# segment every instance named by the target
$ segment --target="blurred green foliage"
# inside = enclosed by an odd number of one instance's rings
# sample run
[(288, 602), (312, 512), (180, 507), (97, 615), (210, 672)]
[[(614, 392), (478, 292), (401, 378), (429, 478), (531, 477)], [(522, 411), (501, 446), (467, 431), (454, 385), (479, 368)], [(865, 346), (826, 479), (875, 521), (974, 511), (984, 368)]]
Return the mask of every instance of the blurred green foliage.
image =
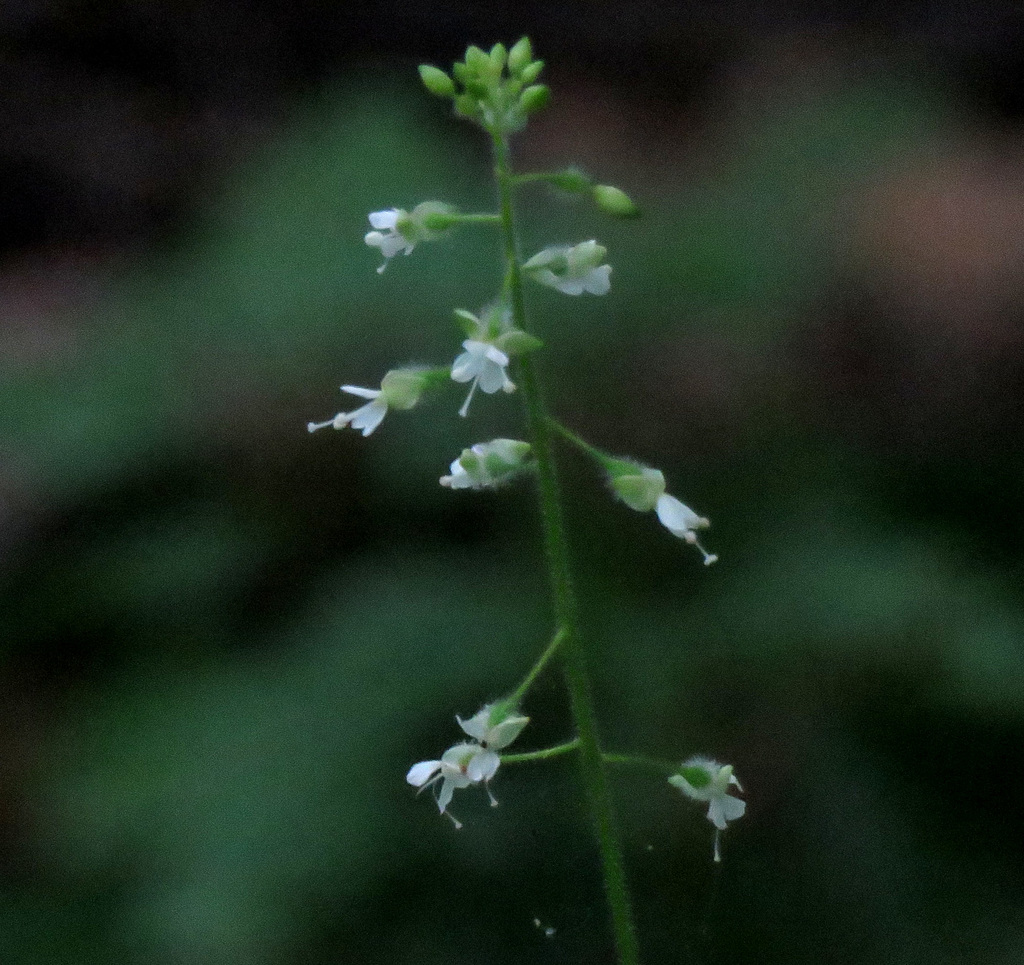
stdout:
[[(375, 256), (360, 243), (367, 211), (438, 197), (472, 210), (489, 206), (486, 155), (413, 86), (375, 79), (312, 102), (290, 133), (248, 164), (188, 242), (132, 269), (66, 355), (41, 367), (3, 372), (0, 439), (17, 486), (33, 493), (40, 517), (1, 575), (0, 633), (9, 681), (36, 733), (7, 848), (10, 872), (0, 892), (0, 959), (6, 963), (484, 963), (605, 961), (604, 908), (569, 765), (502, 771), (495, 813), (467, 793), (458, 834), (402, 781), (409, 763), (435, 755), (457, 736), (453, 719), (513, 686), (545, 640), (549, 620), (530, 493), (449, 494), (435, 480), (463, 445), (515, 430), (516, 408), (481, 398), (468, 424), (454, 417), (457, 396), (393, 417), (370, 439), (303, 429), (343, 406), (336, 383), (375, 384), (390, 364), (450, 359), (459, 339), (450, 308), (478, 308), (495, 290), (493, 250), (485, 228), (427, 245), (377, 275)], [(643, 222), (594, 227), (598, 214), (536, 196), (525, 208), (527, 245), (597, 235), (613, 252), (613, 294), (576, 303), (542, 290), (532, 297), (554, 398), (595, 441), (663, 467), (675, 492), (716, 521), (708, 541), (723, 561), (710, 571), (651, 521), (612, 503), (590, 468), (567, 456), (570, 511), (608, 744), (676, 759), (703, 751), (733, 762), (748, 791), (749, 815), (727, 835), (725, 864), (711, 866), (708, 822), (669, 788), (630, 773), (617, 784), (648, 961), (1011, 962), (1023, 950), (1017, 769), (1024, 708), (1020, 553), (989, 565), (960, 503), (913, 514), (906, 500), (928, 486), (895, 457), (823, 427), (800, 403), (798, 372), (762, 379), (726, 414), (702, 412), (685, 387), (706, 354), (687, 355), (703, 337), (734, 344), (736, 365), (780, 360), (795, 328), (830, 300), (844, 268), (843, 203), (888, 164), (952, 137), (953, 117), (920, 85), (879, 75), (794, 91), (722, 126), (721, 162), (708, 180), (650, 187)], [(976, 481), (952, 446), (937, 485), (974, 492), (982, 529), (1019, 481), (1019, 456), (1002, 477)], [(560, 687), (550, 678), (528, 701), (535, 745), (567, 736)], [(678, 386), (651, 360), (679, 343)]]

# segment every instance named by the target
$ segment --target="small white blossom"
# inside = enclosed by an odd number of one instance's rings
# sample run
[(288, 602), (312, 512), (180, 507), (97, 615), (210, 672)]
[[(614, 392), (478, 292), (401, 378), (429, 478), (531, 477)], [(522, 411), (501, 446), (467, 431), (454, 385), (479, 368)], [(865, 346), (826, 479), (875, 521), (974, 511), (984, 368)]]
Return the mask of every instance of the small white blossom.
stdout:
[(510, 360), (508, 355), (489, 342), (467, 339), (462, 344), (465, 351), (454, 360), (450, 378), (461, 383), (473, 381), (465, 401), (459, 411), (460, 416), (466, 417), (470, 402), (477, 387), (487, 394), (492, 394), (500, 390), (509, 393), (515, 391), (515, 384), (508, 378), (507, 369)]
[(364, 437), (370, 435), (380, 424), (391, 407), (400, 410), (411, 409), (417, 402), (429, 379), (425, 370), (412, 368), (390, 370), (384, 377), (379, 390), (347, 385), (340, 387), (342, 391), (369, 400), (367, 404), (351, 412), (341, 412), (331, 419), (319, 423), (311, 422), (306, 425), (310, 433), (329, 426), (339, 430), (348, 427), (361, 431)]
[(694, 757), (684, 763), (678, 773), (668, 778), (669, 783), (676, 787), (693, 800), (708, 803), (707, 819), (716, 827), (714, 858), (716, 862), (720, 862), (719, 834), (727, 828), (728, 822), (744, 816), (746, 805), (744, 801), (728, 793), (733, 785), (741, 794), (744, 790), (733, 773), (732, 765), (722, 765), (715, 761), (701, 757)]
[(710, 526), (709, 519), (700, 516), (676, 498), (665, 493), (666, 483), (661, 471), (625, 460), (609, 460), (606, 464), (610, 477), (609, 482), (616, 494), (631, 508), (641, 512), (655, 510), (659, 520), (672, 534), (695, 546), (703, 554), (705, 566), (717, 562), (717, 555), (708, 553), (698, 540), (696, 530)]
[(390, 209), (371, 213), (368, 217), (373, 229), (365, 235), (364, 240), (367, 245), (379, 248), (385, 260), (376, 271), (383, 274), (389, 260), (403, 250), (407, 256), (414, 250), (415, 241), (410, 240), (400, 231), (399, 222), (408, 220), (408, 213), (401, 209)]
[(610, 264), (601, 264), (608, 250), (593, 239), (573, 246), (558, 246), (546, 248), (528, 260), (523, 266), (523, 271), (540, 283), (569, 295), (579, 295), (586, 292), (596, 295), (606, 294), (610, 289)]
[(441, 477), (439, 481), (442, 486), (453, 489), (482, 489), (500, 486), (528, 468), (532, 449), (529, 443), (510, 439), (496, 439), (486, 443), (478, 443), (462, 452), (460, 456), (450, 464), (450, 475)]
[(331, 419), (320, 423), (310, 422), (307, 427), (310, 433), (329, 426), (340, 429), (350, 426), (355, 429), (361, 430), (364, 437), (370, 435), (381, 423), (388, 411), (388, 403), (382, 391), (347, 385), (341, 387), (341, 391), (371, 400), (365, 405), (349, 413), (341, 412)]
[[(497, 772), (500, 762), (498, 754), (476, 743), (459, 743), (448, 749), (439, 760), (424, 761), (416, 764), (409, 770), (406, 779), (409, 784), (421, 790), (441, 782), (441, 786), (436, 798), (440, 813), (446, 813), (455, 790), (482, 783), (488, 791), (492, 805), (497, 804), (487, 785)], [(461, 828), (461, 823), (448, 813), (456, 828)]]
[(484, 746), (493, 750), (501, 750), (513, 742), (529, 722), (529, 718), (518, 714), (509, 714), (495, 723), (493, 719), (496, 707), (490, 704), (485, 706), (470, 719), (464, 720), (460, 717), (455, 717), (463, 731)]
[(527, 717), (514, 713), (503, 713), (494, 705), (486, 705), (469, 720), (455, 717), (463, 731), (476, 741), (459, 743), (448, 749), (439, 760), (430, 760), (417, 763), (407, 773), (406, 779), (409, 784), (422, 790), (440, 783), (440, 789), (436, 796), (439, 811), (449, 817), (458, 829), (462, 825), (447, 810), (455, 790), (480, 784), (486, 788), (492, 807), (498, 804), (489, 786), (499, 767), (501, 759), (497, 752), (513, 742), (529, 721)]

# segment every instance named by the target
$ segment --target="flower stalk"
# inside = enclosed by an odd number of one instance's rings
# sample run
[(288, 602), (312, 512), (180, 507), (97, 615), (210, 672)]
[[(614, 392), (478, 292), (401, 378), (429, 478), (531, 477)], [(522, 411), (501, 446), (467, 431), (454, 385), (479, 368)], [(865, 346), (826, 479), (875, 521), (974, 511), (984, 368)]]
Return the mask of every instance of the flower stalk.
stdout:
[[(620, 965), (639, 965), (639, 951), (633, 920), (632, 905), (598, 731), (570, 566), (561, 499), (548, 416), (532, 357), (525, 355), (519, 361), (519, 376), (537, 469), (541, 521), (544, 533), (545, 552), (557, 624), (561, 627), (563, 668), (579, 745), (580, 770), (598, 848), (614, 938)], [(495, 177), (497, 182), (506, 286), (514, 327), (527, 331), (520, 259), (518, 255), (512, 193), (514, 178), (511, 172), (508, 138), (504, 132), (492, 132)]]

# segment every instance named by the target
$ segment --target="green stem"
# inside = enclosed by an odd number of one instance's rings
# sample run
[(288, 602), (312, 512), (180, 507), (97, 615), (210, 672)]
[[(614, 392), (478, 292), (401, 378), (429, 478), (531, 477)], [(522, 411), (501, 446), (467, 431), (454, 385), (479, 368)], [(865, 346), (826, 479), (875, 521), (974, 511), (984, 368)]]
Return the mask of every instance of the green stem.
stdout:
[(470, 214), (459, 214), (455, 216), (458, 224), (500, 224), (502, 220), (500, 214), (488, 213), (474, 213)]
[(536, 662), (522, 682), (504, 703), (510, 712), (518, 706), (529, 689), (548, 663), (559, 650), (566, 637), (565, 629), (559, 629), (548, 646)]
[(548, 418), (548, 423), (553, 430), (596, 461), (603, 467), (607, 467), (609, 463), (616, 461), (577, 435), (553, 418)]
[[(572, 581), (549, 422), (532, 359), (527, 355), (519, 359), (518, 373), (538, 469), (538, 488), (545, 547), (557, 623), (564, 635), (563, 664), (580, 751), (580, 769), (598, 846), (614, 938), (620, 965), (639, 965), (639, 955), (625, 870), (598, 733)], [(510, 169), (508, 141), (497, 132), (493, 138), (495, 171), (499, 192), (503, 247), (506, 264), (506, 285), (514, 326), (527, 331), (521, 269), (517, 248), (512, 201), (513, 176)]]
[(579, 737), (571, 741), (548, 748), (532, 752), (527, 752), (515, 754), (501, 754), (501, 764), (508, 764), (523, 763), (541, 760), (546, 760), (571, 753), (579, 748)]
[(603, 760), (608, 764), (633, 766), (649, 770), (654, 770), (669, 777), (680, 772), (680, 765), (676, 763), (642, 756), (610, 753), (603, 753)]

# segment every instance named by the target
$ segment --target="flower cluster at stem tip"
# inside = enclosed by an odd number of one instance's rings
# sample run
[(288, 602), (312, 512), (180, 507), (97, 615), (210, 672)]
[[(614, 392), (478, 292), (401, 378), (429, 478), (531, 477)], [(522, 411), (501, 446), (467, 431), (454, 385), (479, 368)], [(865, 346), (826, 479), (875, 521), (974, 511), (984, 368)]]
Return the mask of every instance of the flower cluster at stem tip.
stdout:
[(419, 762), (410, 769), (406, 777), (407, 782), (421, 791), (440, 783), (440, 788), (435, 797), (440, 813), (447, 814), (457, 829), (463, 825), (447, 810), (455, 790), (482, 784), (487, 792), (492, 806), (499, 804), (488, 786), (500, 766), (499, 751), (511, 744), (530, 721), (528, 717), (503, 711), (500, 705), (487, 704), (468, 720), (455, 717), (461, 728), (474, 741), (455, 744), (438, 759)]

